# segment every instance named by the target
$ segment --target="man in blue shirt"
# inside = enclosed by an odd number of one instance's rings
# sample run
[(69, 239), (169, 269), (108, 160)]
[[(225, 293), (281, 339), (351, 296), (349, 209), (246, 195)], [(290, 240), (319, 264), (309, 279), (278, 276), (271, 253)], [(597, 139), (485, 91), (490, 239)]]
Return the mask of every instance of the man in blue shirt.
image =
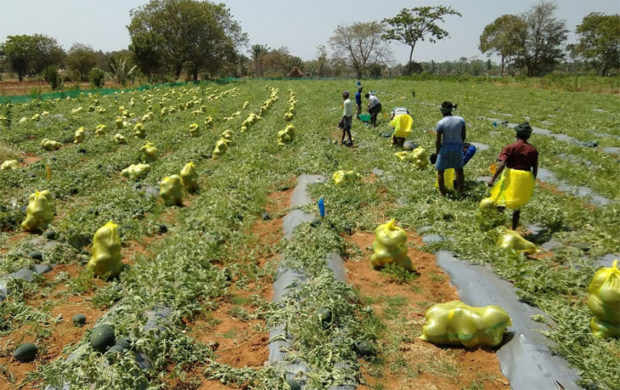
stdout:
[(446, 191), (444, 180), (444, 171), (449, 168), (455, 169), (457, 186), (458, 193), (462, 193), (464, 189), (463, 154), (463, 146), (466, 136), (466, 128), (464, 118), (452, 115), (452, 110), (457, 107), (450, 102), (444, 101), (440, 108), (444, 118), (437, 123), (436, 130), (436, 149), (437, 157), (436, 166), (439, 191), (445, 197)]
[(355, 95), (355, 99), (357, 107), (356, 118), (357, 119), (359, 119), (361, 113), (362, 101), (362, 92), (363, 88), (360, 86), (358, 89), (358, 90)]

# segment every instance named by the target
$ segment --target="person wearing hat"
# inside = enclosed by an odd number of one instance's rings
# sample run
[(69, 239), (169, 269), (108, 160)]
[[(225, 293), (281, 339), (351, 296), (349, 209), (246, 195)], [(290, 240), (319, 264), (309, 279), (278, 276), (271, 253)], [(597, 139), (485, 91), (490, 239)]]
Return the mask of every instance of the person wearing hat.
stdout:
[[(350, 99), (348, 91), (343, 91), (343, 98), (344, 102), (343, 107), (343, 116), (338, 126), (342, 129), (342, 134), (341, 145), (352, 145), (353, 141), (352, 140), (351, 131), (353, 111), (353, 104)], [(345, 140), (345, 135), (348, 135), (348, 144)]]
[(436, 124), (436, 147), (437, 159), (435, 164), (437, 172), (438, 187), (441, 195), (445, 196), (447, 191), (445, 186), (444, 177), (444, 170), (452, 168), (455, 170), (456, 176), (457, 189), (460, 194), (464, 189), (463, 153), (463, 146), (466, 136), (466, 127), (465, 120), (459, 116), (452, 115), (452, 110), (457, 108), (457, 106), (448, 101), (444, 101), (440, 108), (443, 118)]
[(363, 88), (360, 84), (360, 86), (358, 86), (358, 90), (355, 95), (355, 99), (357, 107), (356, 118), (358, 120), (361, 114), (362, 101), (362, 97), (361, 93), (362, 93)]
[[(508, 145), (502, 150), (497, 160), (497, 166), (492, 178), (487, 183), (489, 187), (494, 187), (491, 191), (491, 196), (494, 202), (501, 211), (505, 207), (513, 209), (512, 224), (512, 229), (515, 230), (518, 225), (520, 217), (520, 207), (528, 202), (533, 192), (534, 185), (538, 170), (538, 150), (528, 142), (532, 132), (532, 128), (527, 121), (515, 127), (517, 141)], [(496, 184), (496, 179), (501, 175), (500, 179)]]

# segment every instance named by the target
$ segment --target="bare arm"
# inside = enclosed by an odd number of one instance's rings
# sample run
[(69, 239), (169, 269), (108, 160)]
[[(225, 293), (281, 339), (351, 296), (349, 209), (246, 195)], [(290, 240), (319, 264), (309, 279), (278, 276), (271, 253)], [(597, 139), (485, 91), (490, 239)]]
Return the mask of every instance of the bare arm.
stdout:
[(536, 161), (532, 167), (532, 172), (535, 179), (536, 179), (538, 171), (538, 162)]
[(439, 152), (442, 142), (442, 132), (437, 131), (436, 136), (436, 141), (435, 145), (436, 147), (436, 153), (440, 153)]
[(487, 184), (489, 187), (493, 186), (494, 183), (496, 179), (501, 173), (504, 169), (506, 164), (505, 163), (504, 161), (498, 160), (496, 170), (493, 176), (489, 181)]

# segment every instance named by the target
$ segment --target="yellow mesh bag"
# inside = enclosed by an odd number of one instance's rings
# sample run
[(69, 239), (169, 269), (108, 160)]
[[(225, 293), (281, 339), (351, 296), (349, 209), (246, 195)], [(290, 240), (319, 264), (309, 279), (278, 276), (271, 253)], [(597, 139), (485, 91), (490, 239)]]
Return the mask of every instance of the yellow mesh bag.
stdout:
[(496, 243), (500, 247), (508, 249), (512, 249), (529, 254), (533, 254), (537, 252), (537, 248), (535, 244), (521, 237), (519, 233), (513, 230), (509, 230), (502, 226), (497, 229), (499, 234)]
[(616, 337), (620, 337), (620, 271), (617, 267), (618, 262), (617, 258), (609, 268), (604, 267), (599, 269), (595, 274), (588, 288), (589, 293), (587, 305), (594, 315), (590, 323), (591, 330), (594, 336), (599, 338)]
[(93, 245), (92, 256), (87, 266), (88, 270), (92, 270), (95, 275), (103, 277), (115, 277), (122, 271), (123, 265), (121, 262), (121, 242), (117, 224), (110, 221), (98, 229), (95, 234), (93, 240)]
[(171, 175), (173, 176), (166, 177), (162, 180), (160, 188), (160, 197), (163, 199), (166, 206), (181, 205), (183, 201), (184, 191), (182, 181), (179, 175)]
[(145, 178), (148, 174), (150, 170), (150, 165), (146, 164), (132, 164), (127, 168), (121, 171), (121, 175), (131, 180), (139, 180)]
[(339, 171), (334, 172), (332, 176), (332, 179), (335, 184), (338, 185), (342, 183), (350, 183), (360, 179), (361, 176), (359, 174), (352, 170), (347, 171), (341, 170), (337, 170)]
[(388, 222), (377, 227), (375, 231), (375, 239), (372, 245), (374, 252), (371, 258), (371, 263), (374, 269), (382, 269), (386, 264), (393, 263), (414, 272), (411, 260), (407, 255), (407, 247), (406, 242), (407, 236), (405, 231), (395, 225), (395, 218)]
[(421, 339), (436, 344), (461, 344), (466, 347), (473, 347), (480, 346), (495, 347), (501, 343), (506, 328), (511, 325), (511, 319), (505, 310), (495, 305), (480, 307), (472, 307), (457, 300), (445, 303), (437, 304), (429, 308), (425, 314), (425, 322)]
[(45, 230), (53, 220), (53, 215), (52, 200), (51, 193), (47, 190), (39, 192), (37, 191), (29, 196), (29, 203), (26, 210), (26, 218), (21, 225), (23, 230), (36, 232)]
[[(453, 191), (455, 190), (454, 186), (454, 182), (456, 177), (455, 171), (453, 168), (449, 168), (444, 170), (444, 185), (447, 191)], [(437, 173), (435, 182), (435, 186), (437, 189), (439, 185), (438, 182), (438, 175)]]
[(197, 173), (196, 168), (193, 162), (189, 162), (183, 168), (180, 173), (181, 180), (185, 191), (191, 193), (197, 191), (199, 187), (197, 182), (198, 178), (198, 174)]

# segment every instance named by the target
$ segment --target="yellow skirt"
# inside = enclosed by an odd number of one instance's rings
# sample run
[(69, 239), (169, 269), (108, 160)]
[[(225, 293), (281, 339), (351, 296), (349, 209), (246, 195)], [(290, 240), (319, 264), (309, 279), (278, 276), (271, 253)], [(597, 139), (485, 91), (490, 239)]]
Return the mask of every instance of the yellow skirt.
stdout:
[(533, 192), (535, 181), (533, 174), (529, 171), (518, 170), (505, 168), (500, 178), (495, 184), (491, 190), (491, 200), (498, 206), (502, 206), (513, 209), (517, 209), (529, 202)]

